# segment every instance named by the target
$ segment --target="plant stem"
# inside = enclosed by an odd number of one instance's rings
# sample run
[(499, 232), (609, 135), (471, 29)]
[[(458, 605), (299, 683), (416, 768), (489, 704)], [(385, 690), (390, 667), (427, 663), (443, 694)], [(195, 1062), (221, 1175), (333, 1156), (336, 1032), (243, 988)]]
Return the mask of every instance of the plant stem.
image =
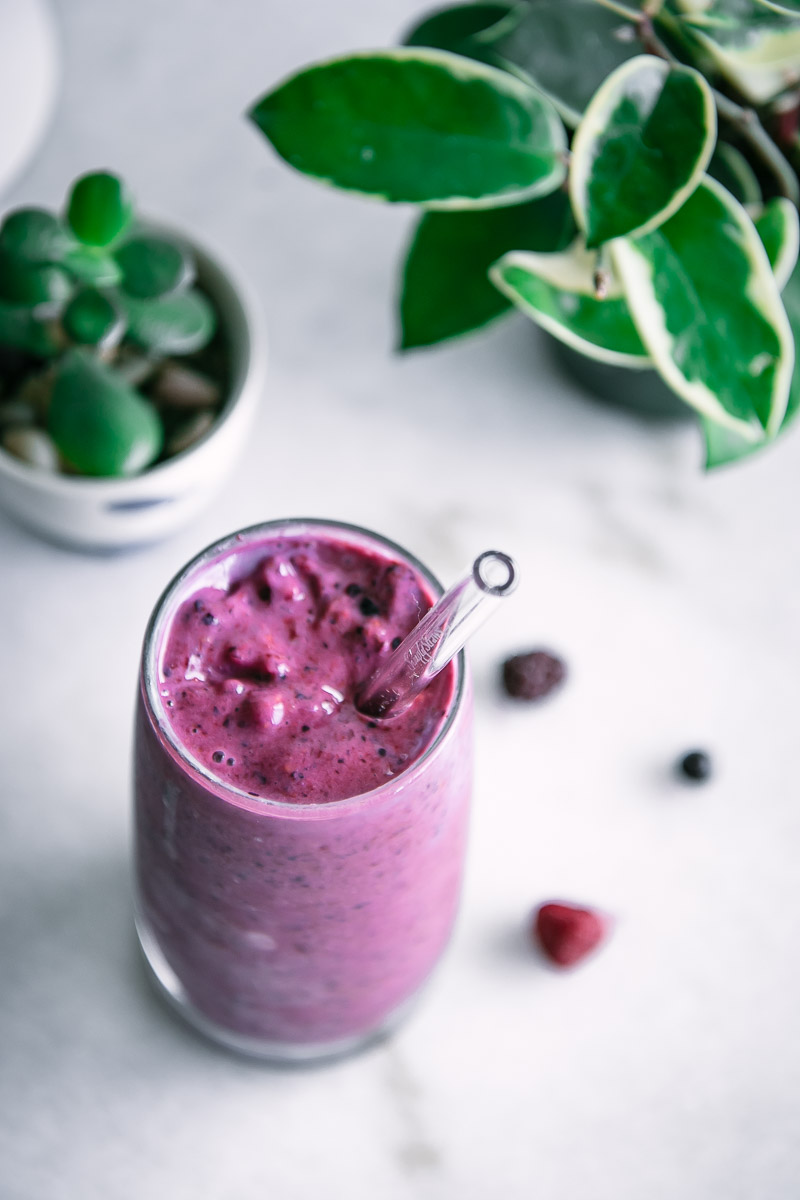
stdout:
[[(789, 162), (763, 127), (755, 110), (741, 106), (716, 89), (711, 88), (718, 114), (732, 125), (755, 154), (770, 171), (777, 183), (780, 194), (800, 208), (800, 187), (798, 179)], [(655, 31), (651, 17), (648, 13), (642, 13), (637, 22), (643, 47), (649, 52), (675, 65), (681, 65), (662, 41)]]
[(732, 124), (761, 160), (770, 170), (777, 182), (780, 194), (792, 201), (796, 206), (800, 206), (800, 186), (791, 165), (760, 123), (757, 113), (751, 108), (741, 107), (726, 96), (714, 89), (713, 93), (719, 115)]

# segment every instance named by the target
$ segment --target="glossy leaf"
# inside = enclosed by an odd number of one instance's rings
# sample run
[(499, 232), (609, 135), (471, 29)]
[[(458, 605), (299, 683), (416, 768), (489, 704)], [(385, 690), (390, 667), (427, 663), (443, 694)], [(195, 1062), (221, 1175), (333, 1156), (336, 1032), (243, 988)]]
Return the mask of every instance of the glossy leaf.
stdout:
[(37, 320), (29, 307), (8, 304), (0, 301), (0, 346), (5, 346), (44, 358), (51, 357), (59, 351), (60, 347), (54, 336), (50, 324)]
[(447, 52), (417, 48), (403, 48), (393, 51), (366, 53), (323, 63), (304, 70), (261, 99), (249, 114), (277, 151), (294, 168), (344, 189), (392, 202), (419, 203), (433, 208), (489, 207), (516, 202), (554, 190), (564, 178), (565, 133), (553, 108), (535, 90), (505, 73)]
[(800, 227), (797, 210), (790, 200), (783, 197), (776, 197), (769, 201), (754, 219), (754, 223), (766, 251), (777, 283), (778, 289), (782, 291), (793, 272), (797, 262), (800, 245)]
[(71, 190), (67, 208), (67, 219), (70, 227), (80, 241), (89, 246), (104, 247), (109, 246), (124, 233), (132, 220), (133, 212), (132, 198), (124, 182), (116, 176), (107, 172), (99, 172), (85, 175), (77, 180)]
[(612, 278), (605, 299), (597, 299), (594, 281), (597, 255), (586, 250), (582, 242), (576, 242), (566, 253), (542, 254), (513, 251), (502, 258), (490, 271), (492, 281), (518, 308), (561, 341), (585, 355), (602, 362), (624, 367), (639, 368), (650, 365), (649, 359), (618, 286)]
[(614, 238), (655, 228), (677, 210), (699, 183), (713, 150), (716, 137), (716, 110), (709, 86), (698, 72), (686, 67), (674, 67), (651, 55), (642, 55), (619, 67), (597, 92), (586, 111), (573, 140), (570, 174), (570, 196), (577, 223), (585, 232), (590, 249)]
[(58, 267), (46, 265), (34, 265), (6, 251), (0, 251), (0, 298), (7, 303), (23, 305), (31, 307), (50, 302), (58, 303), (63, 301), (70, 295), (71, 283), (66, 274)]
[[(493, 47), (498, 62), (532, 80), (549, 96), (568, 125), (575, 126), (596, 90), (615, 69), (640, 51), (641, 44), (635, 35), (635, 26), (594, 0), (536, 0), (536, 4), (528, 4), (514, 28)], [(620, 36), (620, 30), (629, 31), (630, 37)]]
[(488, 210), (424, 214), (418, 224), (405, 263), (401, 304), (401, 349), (408, 349), (430, 345), (477, 329), (507, 312), (512, 302), (489, 281), (489, 268), (505, 252), (512, 249), (555, 251), (565, 248), (574, 237), (575, 227), (566, 194), (561, 190), (522, 205)]
[(189, 290), (146, 301), (125, 297), (125, 308), (128, 321), (128, 334), (131, 339), (147, 349), (164, 354), (188, 354), (199, 350), (209, 342), (216, 328), (216, 314), (210, 303), (202, 293), (194, 290)]
[(67, 353), (59, 364), (48, 414), (48, 430), (64, 458), (82, 474), (93, 476), (119, 476), (136, 474), (153, 462), (160, 452), (163, 442), (163, 427), (155, 408), (117, 375), (86, 351), (72, 350)]
[(772, 11), (785, 15), (792, 16), (800, 16), (800, 0), (757, 0), (758, 3)]
[(79, 282), (89, 286), (100, 287), (115, 287), (121, 282), (122, 272), (114, 258), (103, 250), (79, 245), (65, 254), (62, 265)]
[(731, 464), (744, 458), (763, 448), (769, 441), (764, 437), (753, 439), (726, 425), (722, 425), (702, 415), (699, 419), (705, 442), (705, 466), (707, 470)]
[(187, 283), (192, 275), (190, 259), (175, 243), (154, 235), (141, 235), (126, 241), (115, 253), (115, 259), (122, 272), (122, 288), (128, 295), (142, 299), (154, 298), (168, 293)]
[(124, 321), (121, 313), (108, 296), (92, 288), (85, 288), (78, 291), (68, 304), (62, 316), (62, 326), (72, 341), (87, 345), (112, 345), (119, 341), (124, 331)]
[(8, 215), (0, 228), (0, 250), (5, 252), (29, 264), (37, 265), (57, 263), (74, 244), (74, 240), (60, 220), (47, 211), (36, 208), (17, 209)]
[(755, 0), (717, 0), (708, 12), (684, 16), (684, 22), (691, 26), (694, 37), (713, 63), (714, 68), (726, 77), (753, 104), (764, 104), (797, 82), (800, 77), (800, 12), (792, 15), (767, 6)]
[(404, 35), (402, 43), (409, 46), (420, 46), (448, 51), (481, 61), (491, 61), (491, 48), (498, 39), (511, 32), (523, 14), (526, 5), (518, 3), (475, 3), (458, 5), (438, 10), (427, 16)]
[(794, 356), (793, 338), (768, 259), (751, 219), (731, 195), (715, 181), (707, 178), (677, 213), (656, 230), (635, 240), (623, 239), (611, 244), (611, 255), (642, 339), (667, 384), (702, 415), (739, 433), (744, 440), (757, 441), (778, 431), (786, 408)]
[[(794, 338), (796, 347), (800, 348), (800, 262), (794, 268), (789, 279), (782, 292), (782, 299), (787, 316)], [(788, 401), (782, 424), (782, 430), (795, 420), (800, 409), (800, 354), (796, 354)]]
[(719, 182), (743, 205), (760, 205), (764, 202), (761, 189), (757, 178), (744, 155), (735, 147), (727, 143), (718, 141), (708, 167), (708, 173)]

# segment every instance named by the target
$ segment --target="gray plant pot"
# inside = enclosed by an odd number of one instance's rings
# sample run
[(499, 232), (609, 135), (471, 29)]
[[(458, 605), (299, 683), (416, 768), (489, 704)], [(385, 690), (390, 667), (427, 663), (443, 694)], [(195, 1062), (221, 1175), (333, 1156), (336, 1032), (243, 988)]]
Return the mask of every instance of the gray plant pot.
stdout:
[(583, 355), (551, 336), (548, 340), (553, 355), (568, 375), (576, 381), (595, 399), (658, 421), (688, 421), (692, 419), (692, 409), (669, 389), (658, 374), (652, 369), (630, 369), (598, 362)]

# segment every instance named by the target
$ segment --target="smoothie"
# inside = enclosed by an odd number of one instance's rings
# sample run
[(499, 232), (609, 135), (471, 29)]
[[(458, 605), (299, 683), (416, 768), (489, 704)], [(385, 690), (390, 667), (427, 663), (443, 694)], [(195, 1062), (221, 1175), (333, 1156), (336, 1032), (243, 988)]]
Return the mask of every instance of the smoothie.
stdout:
[(378, 723), (357, 713), (353, 698), (375, 669), (426, 612), (439, 590), (434, 578), (399, 548), (362, 530), (320, 522), (294, 521), (248, 530), (204, 552), (168, 589), (155, 612), (145, 644), (136, 744), (137, 925), (146, 956), (161, 986), (184, 1014), (213, 1036), (240, 1049), (280, 1057), (308, 1057), (345, 1050), (380, 1032), (403, 1008), (432, 970), (448, 939), (458, 902), (471, 778), (471, 718), (462, 662), (452, 664), (396, 719)]

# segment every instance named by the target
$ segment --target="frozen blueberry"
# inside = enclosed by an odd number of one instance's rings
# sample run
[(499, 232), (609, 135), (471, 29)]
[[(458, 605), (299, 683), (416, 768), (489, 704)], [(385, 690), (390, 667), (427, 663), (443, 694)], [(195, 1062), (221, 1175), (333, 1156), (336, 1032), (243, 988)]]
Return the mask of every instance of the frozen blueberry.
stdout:
[(218, 623), (216, 619), (211, 612), (207, 612), (201, 619), (203, 624), (207, 626), (214, 625)]
[(368, 617), (378, 615), (380, 612), (380, 608), (372, 599), (367, 596), (363, 596), (359, 604), (359, 608), (363, 616)]
[(708, 753), (701, 750), (694, 750), (685, 754), (678, 762), (678, 770), (684, 777), (694, 782), (706, 782), (712, 775), (712, 762)]
[(353, 598), (361, 594), (363, 589), (356, 583), (349, 583), (345, 589), (347, 595)]
[(403, 639), (399, 635), (392, 639), (391, 646), (392, 651), (398, 649)]
[(549, 652), (542, 650), (536, 650), (513, 656), (505, 661), (502, 668), (502, 679), (507, 694), (515, 698), (530, 701), (538, 700), (548, 695), (562, 683), (566, 672), (565, 665), (561, 659)]
[(217, 751), (212, 754), (212, 758), (215, 763), (220, 763), (224, 760), (224, 755), (222, 751)]

